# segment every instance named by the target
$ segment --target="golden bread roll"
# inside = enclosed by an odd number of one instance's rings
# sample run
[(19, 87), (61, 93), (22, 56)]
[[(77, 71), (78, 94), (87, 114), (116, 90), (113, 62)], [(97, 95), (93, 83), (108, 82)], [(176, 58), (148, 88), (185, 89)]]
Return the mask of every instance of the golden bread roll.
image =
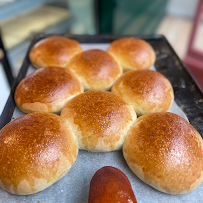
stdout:
[(77, 75), (81, 82), (85, 90), (109, 90), (113, 84), (114, 82), (122, 73), (121, 67), (118, 64), (113, 57), (106, 52), (105, 51), (94, 49), (96, 50), (90, 50), (82, 52), (73, 57), (70, 61), (66, 67), (72, 71)]
[(35, 112), (47, 112), (56, 113), (60, 112), (63, 107), (64, 107), (68, 100), (77, 95), (83, 92), (83, 87), (78, 79), (71, 71), (64, 68), (58, 67), (45, 67), (47, 68), (42, 68), (29, 75), (20, 82), (15, 91), (15, 95), (14, 96), (16, 104), (20, 110), (26, 113)]
[(203, 141), (199, 133), (184, 119), (177, 114), (166, 112), (161, 112), (157, 113), (152, 113), (139, 117), (130, 130), (125, 140), (123, 147), (123, 153), (127, 163), (131, 169), (141, 180), (160, 191), (171, 194), (182, 194), (187, 193), (193, 190), (202, 183), (203, 179)]
[(165, 112), (169, 110), (173, 103), (174, 97), (173, 89), (170, 82), (160, 73), (156, 71), (150, 70), (131, 70), (122, 75), (114, 84), (111, 91), (116, 94), (122, 96), (128, 103), (132, 105), (136, 112), (138, 116), (154, 112)]
[(114, 56), (123, 69), (124, 72), (128, 70), (134, 69), (136, 70), (143, 69), (147, 69), (149, 68), (155, 63), (156, 57), (155, 53), (151, 45), (147, 42), (141, 39), (135, 38), (122, 38), (114, 41), (111, 44), (107, 51), (109, 53), (113, 56)]
[(63, 37), (59, 36), (54, 36), (52, 37), (46, 38), (41, 40), (37, 43), (34, 45), (29, 54), (29, 58), (32, 64), (35, 68), (41, 68), (49, 66), (64, 67), (65, 67), (70, 59), (76, 54), (82, 51), (82, 49), (80, 45), (77, 41)]
[(136, 119), (136, 114), (133, 108), (124, 100), (121, 97), (106, 91), (92, 90), (81, 94), (71, 99), (64, 107), (61, 112), (61, 116), (66, 120), (72, 131), (75, 135), (78, 142), (78, 148), (94, 152), (106, 152), (121, 149), (126, 135), (128, 131)]
[(1, 150), (0, 163), (0, 186), (5, 190), (11, 193), (19, 195), (26, 195), (35, 193), (43, 190), (48, 187), (61, 178), (67, 173), (73, 164), (77, 157), (78, 149), (75, 138), (73, 134), (68, 127), (64, 119), (59, 116), (49, 113), (39, 112), (26, 115), (16, 119), (5, 126), (0, 132), (0, 146)]
[(136, 198), (132, 189), (130, 182), (125, 174), (120, 170), (116, 168), (109, 166), (107, 166), (100, 169), (96, 172), (92, 178), (90, 183), (90, 187), (88, 203), (112, 203), (116, 202), (121, 203), (137, 203)]

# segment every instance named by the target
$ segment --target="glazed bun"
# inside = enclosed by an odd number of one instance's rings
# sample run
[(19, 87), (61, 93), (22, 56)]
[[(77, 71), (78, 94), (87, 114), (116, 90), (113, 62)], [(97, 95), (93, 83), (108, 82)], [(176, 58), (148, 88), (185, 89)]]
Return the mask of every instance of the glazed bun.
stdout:
[(122, 203), (137, 203), (134, 193), (131, 186), (130, 182), (125, 174), (120, 170), (116, 168), (110, 166), (106, 166), (98, 170), (91, 179), (90, 186), (89, 198), (88, 203), (111, 203), (115, 202)]
[(136, 112), (138, 116), (140, 116), (148, 113), (157, 112), (165, 112), (169, 110), (172, 105), (174, 98), (173, 88), (167, 78), (165, 78), (162, 74), (152, 70), (131, 70), (122, 75), (115, 83), (112, 88), (112, 92), (121, 96), (130, 104), (132, 105)]
[(70, 59), (76, 54), (82, 51), (82, 49), (80, 45), (77, 41), (63, 37), (58, 36), (54, 36), (52, 37), (46, 38), (41, 40), (37, 43), (34, 45), (29, 54), (29, 58), (32, 64), (35, 68), (41, 68), (49, 66), (64, 67), (65, 67)]
[(123, 38), (113, 41), (107, 51), (113, 56), (114, 56), (123, 69), (123, 71), (125, 71), (133, 69), (137, 70), (142, 69), (147, 69), (149, 68), (155, 63), (156, 57), (155, 53), (151, 45), (145, 41), (141, 39), (135, 38)]
[(49, 67), (45, 68), (42, 68), (29, 75), (24, 79), (20, 83), (17, 87), (15, 91), (15, 101), (20, 110), (26, 113), (35, 112), (47, 112), (56, 113), (60, 112), (63, 107), (64, 107), (68, 100), (77, 95), (83, 92), (83, 87), (78, 79), (71, 71), (64, 68), (56, 67)]
[(121, 149), (126, 135), (128, 131), (136, 119), (136, 114), (133, 108), (123, 99), (121, 97), (106, 91), (92, 90), (81, 94), (75, 97), (68, 102), (62, 110), (61, 115), (67, 122), (77, 139), (79, 148), (82, 149), (94, 152), (106, 152)]
[(110, 89), (114, 82), (122, 73), (121, 67), (118, 64), (113, 57), (106, 52), (101, 50), (95, 50), (90, 50), (82, 52), (73, 57), (70, 61), (66, 67), (72, 71), (77, 75), (81, 82), (85, 90), (110, 90)]
[(203, 179), (203, 141), (199, 133), (184, 119), (177, 114), (166, 112), (161, 112), (157, 113), (152, 113), (139, 117), (128, 133), (124, 142), (123, 151), (124, 156), (127, 163), (131, 169), (141, 180), (160, 191), (171, 194), (182, 194), (187, 193), (193, 190), (202, 183)]
[(61, 178), (67, 173), (73, 164), (77, 157), (78, 149), (75, 138), (73, 134), (68, 127), (65, 121), (59, 116), (49, 113), (38, 112), (26, 115), (16, 119), (5, 126), (0, 132), (0, 146), (1, 150), (0, 163), (0, 186), (5, 190), (11, 193), (19, 195), (26, 195), (35, 193), (43, 190), (48, 187)]

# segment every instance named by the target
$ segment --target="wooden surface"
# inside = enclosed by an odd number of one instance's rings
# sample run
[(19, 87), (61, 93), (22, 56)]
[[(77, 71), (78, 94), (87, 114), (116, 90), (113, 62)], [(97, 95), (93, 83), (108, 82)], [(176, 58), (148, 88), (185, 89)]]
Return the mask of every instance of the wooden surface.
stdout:
[(56, 24), (70, 17), (70, 13), (66, 8), (62, 8), (51, 6), (43, 6), (34, 9), (8, 20), (1, 23), (0, 24), (2, 32), (2, 36), (4, 43), (5, 46), (7, 50), (10, 49), (24, 41), (29, 37), (30, 37), (32, 33), (37, 32), (41, 32), (45, 29), (52, 25)]
[(182, 18), (180, 17), (167, 15), (164, 18), (156, 31), (157, 34), (163, 34), (168, 40), (171, 44), (174, 49), (181, 59), (184, 57), (187, 51), (193, 23), (193, 19)]

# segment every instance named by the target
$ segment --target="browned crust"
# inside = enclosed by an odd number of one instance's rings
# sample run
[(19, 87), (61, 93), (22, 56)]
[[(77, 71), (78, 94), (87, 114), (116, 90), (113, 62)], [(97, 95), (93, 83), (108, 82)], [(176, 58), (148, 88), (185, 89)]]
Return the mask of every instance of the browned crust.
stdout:
[(33, 66), (37, 68), (41, 68), (49, 66), (54, 66), (65, 67), (69, 60), (76, 54), (82, 51), (82, 49), (80, 45), (77, 41), (63, 37), (58, 36), (54, 36), (42, 40), (37, 43), (31, 50), (29, 56), (29, 58)]
[(113, 57), (106, 52), (101, 50), (93, 49), (95, 50), (90, 50), (82, 52), (78, 54), (70, 60), (70, 61), (66, 67), (67, 68), (73, 71), (79, 78), (85, 89), (86, 90), (96, 90), (100, 89), (101, 90), (105, 90), (110, 89), (110, 88), (115, 80), (120, 76), (122, 72), (121, 68), (118, 64)]
[(20, 82), (15, 91), (15, 101), (17, 105), (22, 111), (27, 113), (32, 112), (50, 112), (55, 113), (60, 112), (69, 99), (83, 92), (83, 88), (80, 82), (76, 76), (69, 70), (63, 68), (57, 67), (49, 67), (45, 68), (41, 68), (28, 76)]
[(0, 163), (0, 186), (7, 191), (16, 194), (23, 195), (35, 193), (44, 189), (51, 185), (63, 176), (67, 172), (74, 162), (77, 156), (78, 148), (74, 136), (63, 119), (56, 115), (49, 113), (44, 113), (40, 112), (25, 115), (7, 124), (0, 132), (0, 146), (1, 150)]
[(154, 51), (151, 45), (145, 41), (141, 39), (135, 38), (122, 38), (114, 41), (111, 44), (107, 51), (112, 55), (113, 55), (122, 67), (124, 71), (132, 69), (137, 69), (135, 70), (143, 69), (147, 69), (151, 67), (154, 63), (156, 59), (156, 56)]
[(165, 112), (169, 110), (173, 103), (174, 97), (173, 89), (171, 83), (163, 75), (156, 71), (150, 70), (131, 70), (122, 75), (114, 84), (111, 91), (116, 94), (122, 96), (126, 101), (132, 105), (136, 112), (138, 116), (154, 112)]
[(168, 113), (153, 113), (142, 116), (138, 118), (126, 137), (123, 148), (124, 156), (128, 164), (135, 174), (146, 183), (159, 190), (166, 193), (177, 194), (181, 194), (189, 192), (195, 189), (199, 185), (200, 185), (203, 179), (203, 142), (201, 137), (197, 131), (183, 118), (176, 114), (167, 112)]
[(92, 178), (90, 183), (90, 187), (88, 203), (107, 203), (114, 202), (125, 203), (129, 202), (133, 203), (137, 203), (135, 196), (130, 183), (126, 175), (120, 170), (116, 168), (109, 166), (107, 166), (100, 169), (96, 172)]
[(81, 94), (75, 97), (68, 102), (62, 110), (61, 115), (65, 119), (76, 136), (79, 144), (79, 148), (91, 151), (110, 151), (120, 149), (122, 145), (127, 132), (136, 119), (136, 114), (131, 106), (124, 100), (120, 97), (116, 95), (109, 92), (104, 91), (92, 90)]

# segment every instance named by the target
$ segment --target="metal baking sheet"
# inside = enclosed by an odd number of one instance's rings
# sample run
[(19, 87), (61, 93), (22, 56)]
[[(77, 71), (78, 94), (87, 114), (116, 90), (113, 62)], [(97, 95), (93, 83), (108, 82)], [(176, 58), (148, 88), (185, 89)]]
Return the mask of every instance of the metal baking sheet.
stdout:
[[(183, 195), (171, 195), (160, 192), (147, 185), (136, 177), (127, 165), (123, 157), (121, 150), (107, 153), (93, 153), (81, 150), (80, 150), (76, 161), (66, 176), (48, 188), (41, 192), (27, 196), (20, 196), (14, 195), (0, 189), (0, 202), (23, 203), (21, 202), (38, 203), (66, 202), (69, 203), (88, 203), (89, 187), (90, 181), (95, 172), (103, 166), (113, 166), (118, 168), (126, 174), (130, 181), (138, 202), (147, 203), (181, 203), (186, 202), (195, 203), (199, 203), (203, 202), (203, 184), (190, 193)], [(169, 79), (174, 89), (175, 97), (175, 101), (170, 111), (175, 112), (179, 114), (190, 122), (200, 133), (202, 136), (203, 129), (202, 125), (203, 121), (203, 95), (191, 77), (186, 71), (184, 66), (166, 40), (163, 36), (138, 36), (150, 42), (156, 51), (157, 59), (155, 66), (150, 68), (154, 69), (155, 68)], [(23, 65), (7, 103), (0, 119), (0, 128), (10, 121), (20, 116), (24, 115), (15, 105), (13, 98), (15, 88), (21, 79), (35, 70), (30, 64), (27, 55), (24, 61)], [(112, 40), (122, 36), (68, 36), (81, 42), (84, 50), (95, 48), (106, 50)], [(32, 43), (31, 46), (40, 39), (47, 36), (41, 35), (35, 38)]]

